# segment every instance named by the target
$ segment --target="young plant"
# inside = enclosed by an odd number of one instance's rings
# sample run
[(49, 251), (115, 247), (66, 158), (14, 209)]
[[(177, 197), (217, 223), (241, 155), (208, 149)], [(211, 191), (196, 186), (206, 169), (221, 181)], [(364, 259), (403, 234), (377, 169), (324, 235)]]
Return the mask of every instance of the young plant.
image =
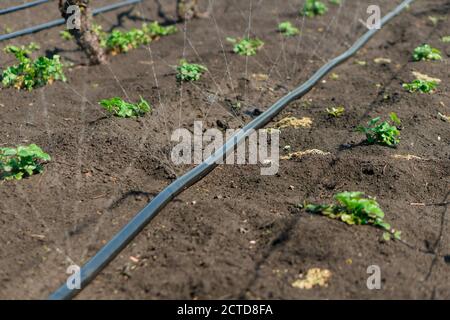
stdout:
[[(368, 127), (360, 126), (357, 129), (357, 131), (364, 133), (369, 144), (377, 144), (384, 145), (392, 147), (397, 145), (400, 141), (398, 137), (400, 136), (400, 132), (396, 126), (392, 126), (386, 121), (380, 123), (380, 117), (377, 117), (368, 122)], [(391, 115), (391, 120), (395, 123), (399, 121), (398, 117), (394, 120)]]
[(441, 51), (435, 48), (433, 48), (429, 45), (427, 43), (416, 48), (413, 53), (413, 57), (414, 61), (431, 60), (442, 60)]
[(317, 0), (306, 0), (306, 1), (302, 10), (301, 11), (301, 15), (303, 15), (309, 17), (314, 17), (318, 15), (321, 15), (325, 14), (328, 10), (327, 6), (322, 2)]
[(74, 36), (67, 30), (64, 30), (60, 31), (60, 37), (64, 40), (68, 41), (74, 39)]
[(402, 86), (411, 93), (419, 92), (422, 93), (431, 93), (437, 88), (438, 84), (436, 81), (429, 81), (420, 79), (416, 79), (410, 83), (406, 83)]
[(152, 108), (150, 104), (140, 96), (140, 102), (135, 104), (126, 102), (122, 99), (118, 97), (115, 97), (110, 99), (104, 99), (99, 102), (100, 105), (109, 112), (118, 117), (124, 118), (137, 117), (144, 116), (147, 112), (151, 112)]
[(284, 35), (285, 36), (294, 36), (299, 34), (300, 33), (299, 29), (293, 26), (291, 22), (283, 22), (278, 25), (278, 31)]
[(257, 38), (253, 39), (246, 37), (247, 38), (239, 39), (231, 38), (227, 38), (227, 41), (233, 44), (234, 44), (233, 51), (237, 54), (244, 56), (251, 56), (256, 55), (257, 51), (263, 47), (264, 43), (264, 42)]
[(308, 212), (322, 214), (330, 218), (340, 220), (350, 225), (372, 225), (386, 231), (397, 239), (401, 239), (401, 232), (391, 228), (390, 224), (384, 220), (385, 215), (376, 200), (371, 198), (365, 198), (363, 192), (344, 192), (340, 193), (337, 193), (334, 197), (338, 204), (326, 205), (320, 205), (310, 204), (305, 207)]
[(144, 23), (141, 29), (134, 28), (128, 31), (113, 30), (110, 34), (105, 33), (99, 27), (95, 30), (100, 40), (101, 45), (114, 55), (120, 53), (125, 53), (132, 49), (134, 49), (144, 45), (148, 45), (152, 40), (175, 33), (177, 32), (177, 28), (173, 26), (163, 27), (158, 22), (154, 22), (148, 25)]
[(441, 39), (442, 42), (445, 43), (450, 43), (450, 36), (443, 36)]
[(186, 81), (188, 82), (192, 81), (196, 81), (200, 79), (202, 74), (208, 70), (206, 67), (198, 64), (191, 64), (186, 61), (184, 59), (180, 61), (180, 65), (176, 67), (177, 73), (176, 77), (178, 81)]
[(329, 116), (337, 118), (340, 117), (344, 114), (345, 110), (345, 108), (341, 106), (334, 108), (336, 107), (328, 108), (326, 110)]
[(118, 30), (114, 30), (109, 35), (106, 40), (106, 47), (113, 55), (121, 53), (125, 53), (132, 49), (138, 48), (140, 46), (149, 44), (151, 41), (151, 37), (142, 30), (135, 28), (125, 32)]
[(66, 78), (63, 72), (63, 66), (58, 55), (54, 55), (51, 59), (42, 56), (34, 60), (30, 56), (31, 53), (39, 48), (36, 44), (32, 43), (30, 45), (21, 47), (13, 46), (7, 46), (4, 51), (15, 56), (19, 63), (4, 70), (1, 77), (3, 85), (6, 87), (14, 87), (18, 89), (26, 89), (31, 90), (36, 87), (43, 86), (47, 84), (51, 84), (56, 80), (66, 81)]
[(31, 176), (37, 173), (41, 173), (43, 169), (42, 163), (51, 160), (51, 158), (47, 153), (43, 152), (41, 148), (34, 144), (26, 146), (19, 146), (16, 148), (0, 148), (0, 178), (7, 180), (14, 180), (12, 179), (20, 180), (24, 177)]
[(401, 121), (397, 114), (393, 112), (390, 113), (390, 118), (397, 127), (400, 127), (401, 125)]
[(162, 26), (156, 21), (148, 25), (146, 24), (143, 25), (142, 29), (148, 34), (152, 37), (157, 38), (155, 37), (160, 37), (169, 35), (173, 34), (177, 32), (177, 28), (174, 26)]

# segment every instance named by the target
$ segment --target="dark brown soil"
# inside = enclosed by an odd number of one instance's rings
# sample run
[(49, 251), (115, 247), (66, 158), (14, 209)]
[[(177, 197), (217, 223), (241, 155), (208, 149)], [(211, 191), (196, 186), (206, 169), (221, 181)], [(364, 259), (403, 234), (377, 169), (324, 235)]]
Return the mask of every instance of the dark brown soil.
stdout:
[[(450, 199), (450, 124), (438, 118), (438, 112), (450, 116), (449, 71), (450, 45), (439, 41), (450, 29), (448, 0), (420, 0), (380, 32), (355, 58), (335, 70), (340, 80), (327, 79), (304, 98), (288, 107), (275, 121), (290, 115), (313, 118), (312, 128), (282, 130), (280, 146), (290, 145), (293, 151), (317, 149), (332, 153), (328, 156), (310, 156), (299, 160), (281, 161), (279, 175), (262, 177), (258, 166), (221, 166), (178, 197), (123, 251), (79, 297), (85, 299), (204, 299), (267, 298), (271, 299), (450, 298), (450, 237), (448, 219)], [(17, 182), (0, 183), (0, 299), (44, 298), (66, 280), (65, 270), (71, 263), (82, 265), (132, 217), (165, 186), (189, 168), (174, 166), (170, 160), (170, 133), (178, 127), (192, 128), (195, 120), (204, 120), (207, 127), (226, 126), (235, 128), (251, 120), (253, 109), (263, 110), (306, 79), (326, 61), (344, 51), (366, 30), (357, 20), (365, 17), (368, 4), (380, 4), (384, 15), (400, 1), (345, 1), (341, 10), (331, 4), (329, 14), (315, 19), (300, 19), (297, 13), (304, 1), (213, 1), (211, 18), (178, 25), (181, 32), (124, 55), (110, 57), (110, 65), (86, 68), (84, 58), (73, 43), (62, 41), (56, 28), (0, 44), (26, 44), (33, 40), (41, 45), (41, 53), (57, 53), (75, 65), (66, 71), (68, 80), (29, 92), (0, 89), (0, 146), (37, 143), (54, 158), (45, 168), (45, 173)], [(329, 203), (335, 193), (347, 190), (376, 196), (392, 225), (403, 232), (403, 242), (381, 242), (381, 231), (369, 226), (351, 226), (293, 208), (305, 200)], [(148, 19), (170, 22), (175, 14), (175, 1), (161, 1), (159, 16), (157, 1), (146, 0), (144, 4), (112, 12), (95, 18), (106, 28), (136, 26)], [(400, 144), (397, 149), (359, 144), (364, 137), (353, 129), (376, 116), (386, 116), (395, 111), (403, 122)], [(135, 100), (141, 95), (155, 105), (154, 113), (136, 121), (107, 117), (97, 103), (100, 99), (118, 96)], [(0, 18), (0, 27), (17, 29), (58, 18), (57, 4), (51, 3)], [(257, 56), (246, 59), (231, 53), (226, 36), (243, 36), (249, 30), (267, 43)], [(206, 65), (210, 71), (199, 83), (177, 85), (173, 68), (182, 57)], [(443, 80), (436, 94), (408, 94), (400, 85), (413, 79), (412, 70)], [(327, 288), (297, 289), (290, 284), (312, 267), (328, 269), (333, 273)], [(412, 63), (410, 52), (424, 41), (443, 50), (444, 61)], [(303, 31), (303, 36), (285, 40), (275, 31), (278, 21), (294, 21)], [(370, 291), (366, 285), (369, 265), (381, 266), (383, 289)], [(341, 119), (329, 119), (324, 109), (343, 104), (347, 111)], [(241, 113), (234, 115), (228, 102), (238, 99), (244, 104)], [(12, 64), (14, 60), (2, 53), (0, 57), (1, 69)], [(394, 159), (392, 155), (416, 155), (423, 160)], [(379, 57), (392, 59), (392, 64), (374, 64)], [(268, 81), (256, 81), (253, 74), (268, 74)], [(6, 0), (0, 6), (7, 7), (21, 1)], [(435, 26), (428, 17), (442, 17)], [(367, 66), (357, 65), (356, 60), (367, 61)], [(94, 1), (98, 7), (110, 1)]]

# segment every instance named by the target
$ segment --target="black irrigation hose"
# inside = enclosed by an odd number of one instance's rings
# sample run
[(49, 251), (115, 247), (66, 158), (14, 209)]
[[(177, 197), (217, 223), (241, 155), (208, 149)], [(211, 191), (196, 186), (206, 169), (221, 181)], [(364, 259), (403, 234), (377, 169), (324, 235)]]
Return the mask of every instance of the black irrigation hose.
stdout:
[[(330, 61), (322, 67), (306, 82), (279, 100), (272, 106), (258, 117), (252, 121), (228, 140), (222, 148), (218, 150), (205, 161), (173, 182), (160, 193), (104, 246), (81, 269), (80, 275), (81, 279), (81, 289), (70, 289), (64, 284), (59, 289), (49, 296), (49, 299), (69, 299), (73, 297), (86, 287), (107, 264), (114, 259), (165, 206), (180, 193), (203, 178), (217, 166), (217, 162), (234, 150), (235, 146), (244, 141), (246, 137), (250, 135), (252, 131), (263, 127), (268, 123), (291, 102), (301, 97), (307, 93), (326, 75), (333, 69), (351, 57), (377, 33), (378, 29), (372, 29), (355, 42), (352, 47), (344, 53)], [(383, 18), (380, 24), (383, 26), (409, 6), (415, 0), (405, 0), (397, 7)]]
[[(65, 20), (62, 18), (55, 20), (39, 25), (27, 28), (13, 32), (8, 34), (0, 35), (0, 41), (2, 41), (33, 33), (46, 29), (60, 25), (65, 24)], [(97, 15), (105, 12), (117, 9), (121, 7), (130, 5), (138, 3), (143, 0), (129, 0), (125, 1), (99, 8), (93, 10), (93, 15)]]
[(3, 9), (0, 9), (0, 15), (6, 14), (22, 10), (28, 8), (36, 6), (50, 1), (51, 0), (38, 0), (27, 3)]

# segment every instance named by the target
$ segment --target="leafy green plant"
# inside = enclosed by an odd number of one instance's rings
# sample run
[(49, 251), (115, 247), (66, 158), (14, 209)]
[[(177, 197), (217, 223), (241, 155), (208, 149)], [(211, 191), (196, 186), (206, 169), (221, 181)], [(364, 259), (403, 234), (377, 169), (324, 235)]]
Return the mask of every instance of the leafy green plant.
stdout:
[(412, 93), (418, 92), (423, 93), (431, 93), (437, 88), (438, 84), (436, 81), (429, 81), (420, 79), (416, 79), (410, 83), (407, 83), (403, 84), (403, 88), (407, 90)]
[(100, 105), (109, 112), (118, 117), (124, 118), (135, 117), (139, 117), (144, 115), (147, 113), (152, 111), (152, 107), (147, 101), (140, 97), (140, 102), (135, 104), (126, 102), (122, 99), (118, 97), (108, 99), (104, 99), (99, 102)]
[(14, 180), (12, 179), (20, 180), (24, 177), (31, 176), (37, 173), (41, 173), (43, 169), (42, 163), (51, 160), (51, 158), (47, 153), (43, 152), (41, 148), (34, 144), (31, 144), (27, 146), (19, 146), (16, 148), (0, 148), (0, 178), (7, 180)]
[[(398, 137), (400, 136), (400, 132), (396, 126), (392, 126), (386, 121), (380, 123), (380, 117), (378, 117), (373, 119), (368, 122), (368, 127), (360, 126), (357, 129), (357, 131), (364, 133), (369, 144), (377, 144), (386, 145), (391, 147), (397, 145), (400, 141)], [(400, 121), (397, 116), (396, 120), (392, 120), (395, 122)]]
[(68, 41), (74, 39), (73, 35), (67, 30), (63, 30), (59, 32), (60, 36), (63, 40), (64, 40)]
[(450, 36), (443, 36), (441, 40), (443, 43), (450, 43)]
[(341, 117), (344, 113), (345, 112), (345, 108), (341, 106), (337, 106), (339, 107), (335, 107), (327, 108), (326, 110), (329, 116), (337, 118), (337, 117)]
[(285, 36), (294, 36), (299, 34), (300, 33), (299, 29), (293, 26), (291, 22), (285, 21), (287, 22), (283, 22), (278, 25), (278, 31), (284, 35)]
[(180, 61), (180, 65), (176, 67), (177, 73), (176, 77), (178, 81), (196, 81), (200, 79), (202, 74), (208, 70), (206, 67), (198, 64), (192, 64), (183, 59), (183, 60)]
[(2, 82), (5, 87), (14, 87), (18, 89), (26, 89), (31, 90), (36, 87), (42, 86), (53, 83), (56, 80), (66, 81), (66, 78), (63, 72), (63, 66), (58, 55), (54, 55), (51, 59), (42, 56), (35, 59), (30, 58), (31, 53), (39, 48), (36, 44), (32, 43), (30, 45), (20, 47), (9, 45), (4, 50), (6, 53), (13, 54), (19, 62), (19, 64), (9, 67), (1, 73)]
[(233, 44), (234, 44), (233, 51), (234, 52), (240, 55), (245, 56), (251, 56), (256, 55), (257, 51), (263, 47), (264, 46), (264, 42), (257, 38), (253, 39), (246, 37), (247, 38), (239, 39), (231, 38), (227, 38), (227, 41)]
[(390, 224), (384, 220), (385, 215), (376, 200), (372, 198), (365, 198), (363, 192), (344, 192), (340, 193), (337, 193), (334, 197), (338, 204), (326, 205), (321, 205), (309, 204), (305, 207), (308, 212), (321, 214), (333, 219), (340, 220), (350, 225), (372, 225), (386, 231), (397, 239), (401, 239), (401, 232), (391, 228)]
[(301, 14), (308, 17), (314, 17), (318, 15), (322, 15), (326, 13), (328, 10), (327, 6), (322, 2), (317, 0), (306, 0), (306, 1), (302, 10), (301, 9)]
[(177, 28), (174, 26), (162, 26), (156, 21), (148, 25), (146, 24), (143, 25), (143, 30), (148, 34), (153, 37), (158, 37), (165, 36), (173, 34), (177, 32)]
[(416, 48), (413, 53), (413, 57), (414, 61), (429, 60), (442, 60), (441, 51), (435, 48), (433, 48), (429, 45), (427, 43)]
[(126, 32), (118, 30), (113, 30), (108, 36), (106, 40), (106, 48), (114, 54), (125, 53), (132, 49), (138, 48), (140, 46), (149, 44), (151, 41), (151, 37), (142, 30), (134, 28)]
[(163, 36), (166, 36), (177, 32), (177, 28), (174, 26), (161, 26), (157, 21), (150, 24), (143, 24), (141, 29), (134, 28), (128, 31), (114, 30), (110, 33), (103, 32), (101, 26), (96, 25), (94, 31), (99, 37), (101, 46), (105, 47), (111, 54), (125, 53), (132, 49), (134, 49), (144, 45), (148, 45), (152, 41)]
[(392, 112), (390, 114), (390, 118), (394, 123), (397, 127), (401, 126), (401, 121), (396, 113)]

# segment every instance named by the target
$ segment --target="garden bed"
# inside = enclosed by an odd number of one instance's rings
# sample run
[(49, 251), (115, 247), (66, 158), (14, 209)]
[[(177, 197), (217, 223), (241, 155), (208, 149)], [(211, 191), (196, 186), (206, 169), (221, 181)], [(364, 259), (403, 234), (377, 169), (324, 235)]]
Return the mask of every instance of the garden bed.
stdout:
[[(440, 41), (450, 28), (448, 1), (443, 0), (419, 1), (384, 28), (356, 57), (333, 71), (340, 77), (329, 77), (303, 98), (286, 109), (268, 127), (288, 116), (312, 118), (312, 127), (281, 130), (280, 148), (289, 145), (292, 151), (320, 149), (329, 155), (311, 155), (295, 160), (281, 160), (278, 176), (261, 176), (259, 166), (221, 166), (170, 203), (79, 297), (83, 298), (198, 299), (272, 298), (281, 299), (326, 298), (450, 298), (450, 239), (448, 220), (450, 201), (450, 123), (443, 121), (437, 114), (450, 115), (449, 72), (450, 44)], [(345, 51), (366, 29), (357, 20), (364, 17), (369, 1), (344, 1), (343, 9), (331, 5), (327, 15), (307, 20), (297, 15), (303, 1), (288, 0), (282, 8), (277, 1), (214, 1), (212, 17), (176, 25), (181, 31), (128, 53), (110, 57), (109, 65), (92, 67), (81, 65), (86, 62), (73, 43), (61, 40), (58, 28), (0, 43), (1, 50), (8, 44), (27, 44), (32, 41), (41, 45), (41, 54), (58, 54), (75, 65), (66, 71), (67, 83), (59, 82), (29, 92), (0, 88), (0, 147), (35, 143), (52, 156), (43, 173), (20, 181), (0, 182), (0, 298), (44, 298), (66, 280), (65, 270), (71, 263), (82, 265), (157, 193), (189, 168), (172, 165), (170, 135), (177, 127), (193, 128), (194, 120), (203, 120), (208, 127), (236, 128), (253, 119), (256, 109), (262, 111), (294, 87), (303, 82), (327, 60)], [(391, 224), (402, 231), (402, 241), (381, 242), (382, 231), (369, 226), (352, 226), (296, 208), (305, 201), (330, 203), (335, 192), (359, 190), (376, 197)], [(161, 1), (160, 16), (156, 0), (96, 17), (104, 28), (139, 26), (143, 21), (174, 17), (174, 1)], [(354, 129), (377, 116), (387, 117), (393, 111), (402, 119), (401, 142), (397, 148), (359, 144), (365, 137)], [(108, 117), (97, 102), (113, 95), (138, 101), (140, 95), (153, 104), (153, 113), (137, 120)], [(3, 25), (15, 30), (59, 17), (55, 3), (0, 17)], [(242, 37), (250, 26), (250, 33), (266, 42), (257, 56), (247, 58), (235, 55), (225, 37)], [(208, 66), (209, 72), (195, 84), (177, 84), (173, 67), (183, 58)], [(413, 80), (412, 70), (443, 80), (435, 94), (411, 94), (402, 88), (403, 83)], [(313, 267), (331, 271), (328, 287), (308, 290), (292, 287), (292, 283)], [(443, 62), (412, 62), (412, 50), (424, 42), (442, 50)], [(302, 36), (285, 39), (275, 30), (278, 23), (287, 19), (303, 29)], [(367, 267), (378, 264), (382, 273), (382, 290), (367, 290)], [(330, 119), (325, 108), (345, 105), (344, 116)], [(386, 13), (396, 5), (391, 0), (373, 1)], [(0, 57), (1, 69), (12, 64), (14, 60), (2, 53)], [(234, 113), (230, 101), (241, 101), (241, 111)], [(375, 63), (376, 58), (391, 59), (391, 63)], [(18, 3), (3, 0), (2, 8)], [(442, 17), (435, 25), (429, 17)], [(96, 1), (97, 7), (109, 2)], [(420, 157), (406, 159), (397, 155)]]

